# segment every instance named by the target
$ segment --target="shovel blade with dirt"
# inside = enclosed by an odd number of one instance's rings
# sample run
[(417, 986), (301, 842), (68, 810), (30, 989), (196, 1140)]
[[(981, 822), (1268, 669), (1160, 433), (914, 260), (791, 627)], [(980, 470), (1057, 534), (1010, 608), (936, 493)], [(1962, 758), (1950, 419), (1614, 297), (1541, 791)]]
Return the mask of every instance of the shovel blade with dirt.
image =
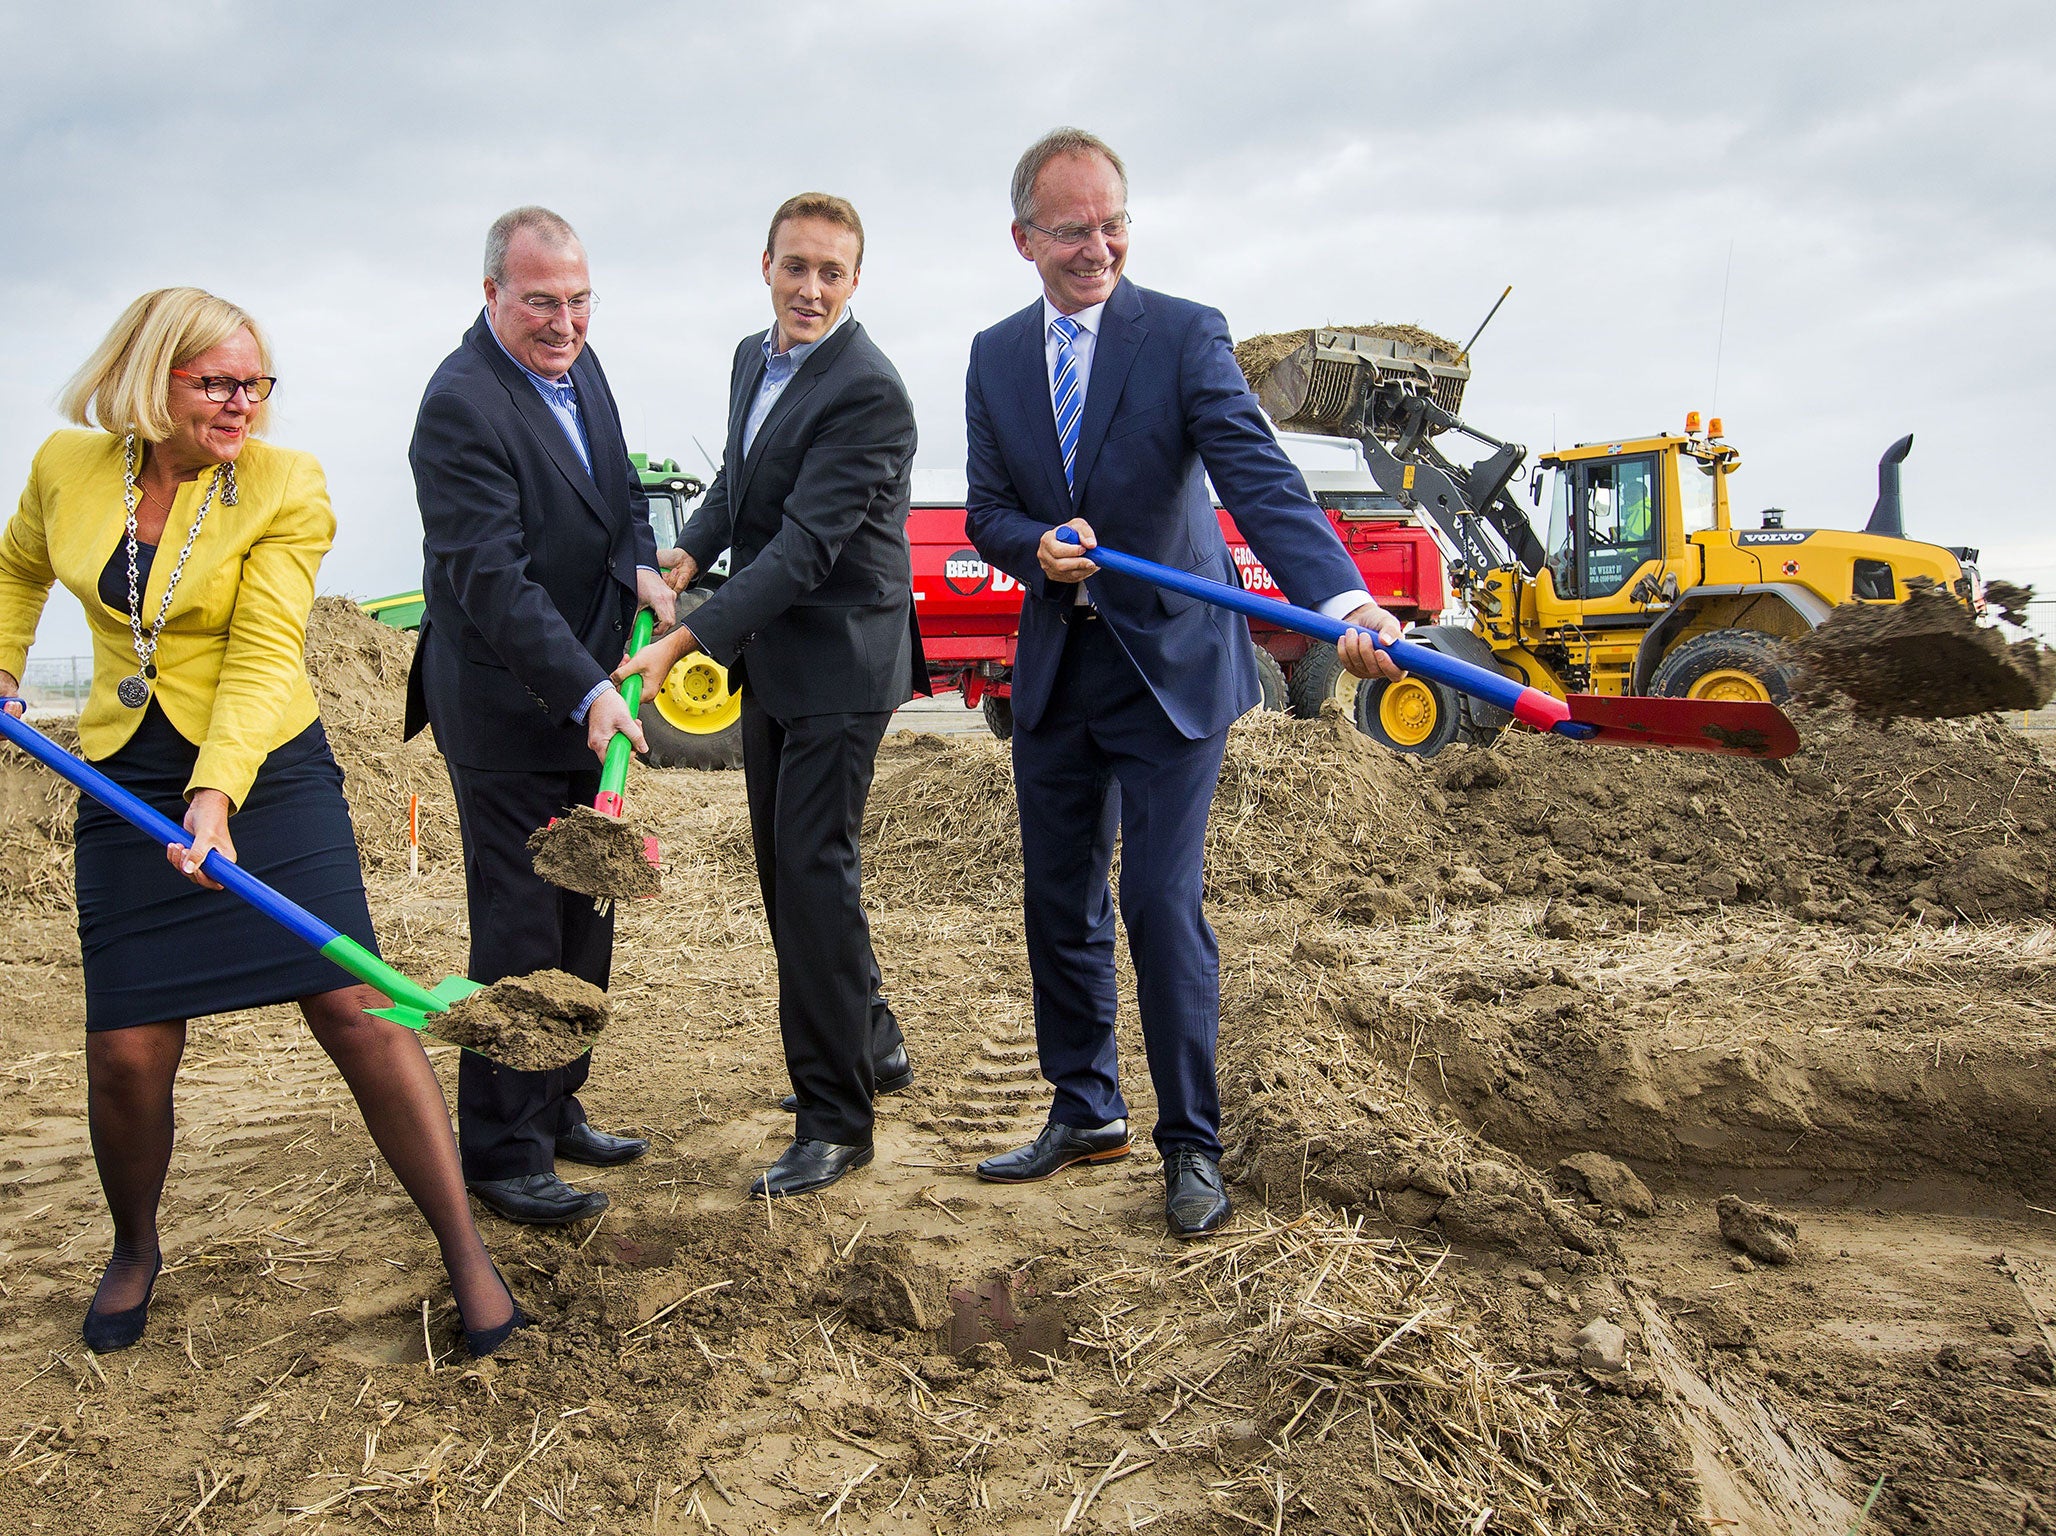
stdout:
[[(637, 830), (623, 820), (625, 782), (633, 745), (624, 733), (617, 732), (609, 743), (595, 800), (591, 807), (578, 806), (532, 834), (526, 843), (538, 875), (556, 886), (596, 898), (596, 903), (655, 897), (661, 888), (657, 837)], [(651, 641), (655, 616), (644, 608), (636, 614), (627, 653), (632, 657)], [(643, 685), (639, 674), (625, 680), (620, 689), (632, 719), (638, 717)]]

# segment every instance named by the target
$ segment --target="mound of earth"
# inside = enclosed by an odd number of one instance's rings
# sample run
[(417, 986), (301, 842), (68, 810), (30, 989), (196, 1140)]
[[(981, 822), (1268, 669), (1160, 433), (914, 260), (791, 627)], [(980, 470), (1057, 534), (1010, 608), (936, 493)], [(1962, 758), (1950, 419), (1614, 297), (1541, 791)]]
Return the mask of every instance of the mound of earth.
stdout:
[[(2056, 655), (2031, 637), (2008, 643), (1998, 629), (1979, 625), (1963, 604), (1933, 584), (1910, 583), (1904, 602), (1896, 604), (1844, 603), (1817, 628), (1791, 644), (1813, 688), (1846, 694), (1861, 717), (1883, 721), (1897, 717), (1955, 719), (2001, 710), (2029, 710), (2043, 707), (2056, 691)], [(2030, 590), (2001, 585), (2000, 599), (2009, 617), (2025, 606)]]
[(2040, 917), (2051, 911), (2050, 872), (2056, 851), (2056, 773), (2018, 733), (1986, 720), (1879, 726), (1831, 710), (1795, 712), (1803, 750), (1783, 764), (1655, 752), (1603, 752), (1528, 732), (1509, 734), (1492, 750), (1457, 748), (1436, 759), (1427, 810), (1440, 809), (1432, 873), (1444, 902), (1474, 906), (1505, 896), (1550, 898), (1545, 924), (1590, 926), (1580, 909), (1630, 909), (1645, 927), (1734, 903), (1772, 903), (1810, 920), (1886, 926), (1909, 914), (1939, 920)]
[(344, 776), (360, 853), (367, 875), (396, 864), (403, 872), (409, 863), (409, 805), (412, 795), (420, 798), (419, 830), (421, 859), (456, 862), (462, 857), (448, 778), (429, 731), (402, 743), (406, 680), (414, 650), (414, 637), (373, 620), (348, 598), (317, 597), (307, 624), (306, 662), (326, 733)]

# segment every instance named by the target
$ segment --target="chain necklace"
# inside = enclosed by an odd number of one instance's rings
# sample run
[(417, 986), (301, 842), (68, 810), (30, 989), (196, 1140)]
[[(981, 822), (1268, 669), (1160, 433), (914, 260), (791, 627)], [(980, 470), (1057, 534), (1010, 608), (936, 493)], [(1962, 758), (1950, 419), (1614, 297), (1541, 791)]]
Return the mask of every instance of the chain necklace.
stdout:
[(129, 614), (134, 652), (139, 662), (138, 673), (120, 679), (116, 692), (121, 704), (132, 709), (143, 709), (151, 697), (151, 684), (157, 674), (154, 657), (172, 598), (199, 532), (218, 490), (224, 505), (235, 505), (238, 498), (233, 464), (217, 464), (165, 588), (155, 619), (146, 638), (142, 624), (138, 564), (138, 509), (140, 494), (136, 479), (139, 457), (134, 433), (128, 433), (123, 442), (123, 467)]

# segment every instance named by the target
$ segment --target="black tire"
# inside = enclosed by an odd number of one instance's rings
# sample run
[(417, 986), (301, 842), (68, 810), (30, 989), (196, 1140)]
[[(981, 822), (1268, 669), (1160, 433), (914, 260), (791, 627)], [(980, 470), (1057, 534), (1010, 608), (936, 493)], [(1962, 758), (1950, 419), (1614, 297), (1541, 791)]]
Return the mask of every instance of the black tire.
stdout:
[[(678, 663), (655, 698), (646, 698), (638, 714), (649, 749), (642, 759), (652, 767), (724, 770), (742, 766), (739, 702), (728, 687), (725, 671), (703, 656), (688, 656)], [(693, 588), (679, 595), (676, 613), (681, 621), (711, 595), (707, 589)]]
[(1660, 662), (1651, 678), (1650, 693), (1661, 697), (1785, 703), (1794, 691), (1799, 669), (1782, 639), (1756, 630), (1727, 629), (1698, 634), (1673, 648)]
[(1456, 739), (1464, 716), (1459, 695), (1443, 685), (1418, 675), (1410, 675), (1395, 683), (1380, 679), (1368, 680), (1357, 692), (1356, 723), (1359, 730), (1395, 752), (1432, 758)]
[(1014, 730), (1013, 712), (1010, 698), (994, 693), (988, 693), (983, 696), (981, 706), (984, 719), (992, 735), (999, 741), (1010, 741)]
[(1319, 719), (1323, 704), (1332, 700), (1353, 720), (1356, 715), (1356, 701), (1363, 682), (1344, 668), (1334, 645), (1318, 642), (1312, 644), (1290, 673), (1288, 695), (1291, 712), (1301, 719)]
[(1261, 692), (1261, 708), (1266, 711), (1285, 712), (1288, 707), (1288, 686), (1283, 668), (1274, 656), (1252, 641)]

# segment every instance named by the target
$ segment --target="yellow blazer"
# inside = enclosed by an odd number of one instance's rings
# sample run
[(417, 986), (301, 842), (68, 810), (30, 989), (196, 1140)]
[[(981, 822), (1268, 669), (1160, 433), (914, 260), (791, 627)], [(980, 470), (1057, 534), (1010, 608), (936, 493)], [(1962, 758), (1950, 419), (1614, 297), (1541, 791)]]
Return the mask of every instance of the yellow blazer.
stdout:
[[(216, 788), (239, 807), (265, 757), (317, 719), (317, 706), (304, 665), (305, 632), (318, 566), (333, 542), (335, 523), (320, 465), (311, 455), (251, 439), (237, 459), (238, 504), (228, 507), (216, 495), (172, 600), (156, 653), (154, 693), (169, 720), (200, 752), (185, 793)], [(92, 686), (77, 727), (86, 758), (107, 758), (129, 741), (145, 712), (124, 707), (116, 695), (118, 680), (138, 671), (128, 611), (103, 604), (97, 590), (101, 572), (125, 535), (121, 439), (97, 430), (62, 430), (40, 447), (17, 512), (0, 535), (0, 667), (19, 678), (51, 586), (59, 580), (81, 600), (94, 638)], [(211, 476), (204, 473), (178, 490), (141, 600), (146, 635)]]

